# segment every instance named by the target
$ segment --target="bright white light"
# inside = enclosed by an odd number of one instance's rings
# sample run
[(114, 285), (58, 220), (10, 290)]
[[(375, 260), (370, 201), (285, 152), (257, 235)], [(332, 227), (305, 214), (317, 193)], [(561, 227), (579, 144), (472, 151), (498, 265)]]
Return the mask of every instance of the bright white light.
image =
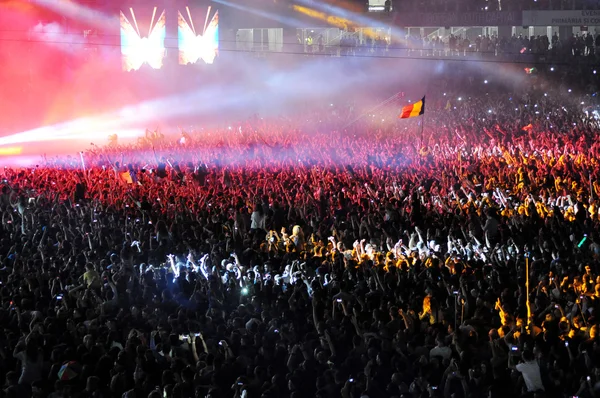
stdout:
[(568, 89), (568, 92), (571, 93), (573, 91), (570, 89)]
[(492, 113), (492, 110), (490, 109), (489, 108), (488, 113)]
[(247, 295), (248, 293), (248, 289), (244, 287), (244, 288), (241, 289), (241, 294), (243, 295)]
[(598, 72), (595, 70), (593, 70), (593, 74), (596, 74)]
[(554, 67), (552, 67), (551, 66), (550, 71), (554, 71)]
[(484, 80), (484, 84), (488, 84), (488, 80)]
[(458, 101), (462, 101), (462, 97), (458, 97)]
[(581, 105), (585, 105), (585, 101), (584, 103), (582, 100)]
[(121, 51), (123, 59), (123, 67), (125, 71), (139, 70), (143, 64), (147, 64), (154, 69), (161, 69), (163, 65), (163, 60), (166, 54), (165, 45), (164, 45), (166, 33), (166, 21), (165, 10), (161, 13), (156, 23), (152, 26), (148, 37), (141, 37), (139, 31), (133, 26), (137, 26), (134, 15), (133, 10), (131, 10), (131, 16), (133, 25), (123, 12), (120, 13), (121, 33)]
[(547, 93), (544, 93), (544, 96), (547, 97)]

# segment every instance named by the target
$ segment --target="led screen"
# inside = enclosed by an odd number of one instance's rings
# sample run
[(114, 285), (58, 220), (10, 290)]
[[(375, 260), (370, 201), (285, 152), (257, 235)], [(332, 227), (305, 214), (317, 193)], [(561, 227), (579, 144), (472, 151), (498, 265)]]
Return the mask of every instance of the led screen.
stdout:
[(218, 11), (213, 11), (210, 6), (205, 12), (193, 12), (198, 18), (194, 19), (189, 7), (186, 7), (184, 11), (178, 11), (178, 36), (179, 58), (179, 64), (183, 65), (190, 64), (195, 64), (201, 60), (207, 64), (213, 64), (218, 53), (219, 48), (218, 35)]
[(139, 21), (136, 17), (136, 14), (132, 7), (127, 14), (121, 11), (120, 16), (121, 46), (122, 60), (123, 70), (128, 71), (138, 70), (145, 64), (154, 69), (161, 69), (166, 53), (165, 47), (166, 27), (166, 17), (164, 9), (157, 17), (157, 7), (152, 10), (151, 17), (141, 15)]

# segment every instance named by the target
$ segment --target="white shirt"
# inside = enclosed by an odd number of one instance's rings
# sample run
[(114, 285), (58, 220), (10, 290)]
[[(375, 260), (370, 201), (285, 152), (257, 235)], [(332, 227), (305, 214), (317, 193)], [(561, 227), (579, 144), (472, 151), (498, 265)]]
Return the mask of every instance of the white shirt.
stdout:
[(540, 368), (537, 361), (532, 361), (521, 363), (516, 365), (516, 368), (522, 375), (528, 390), (527, 392), (544, 391), (544, 388), (541, 376)]
[(251, 229), (265, 229), (265, 223), (266, 219), (265, 215), (260, 216), (259, 212), (255, 211), (254, 211), (251, 216)]
[(430, 358), (437, 357), (441, 357), (445, 360), (451, 359), (452, 351), (450, 347), (441, 347), (437, 346), (432, 349), (431, 349), (429, 354)]

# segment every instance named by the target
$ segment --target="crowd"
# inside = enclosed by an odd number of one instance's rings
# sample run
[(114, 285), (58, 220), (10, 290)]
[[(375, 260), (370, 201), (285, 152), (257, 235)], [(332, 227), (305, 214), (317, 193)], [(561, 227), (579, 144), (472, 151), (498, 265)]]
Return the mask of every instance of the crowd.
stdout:
[(410, 2), (395, 0), (391, 0), (391, 10), (398, 12), (404, 12), (408, 11), (419, 12), (425, 10), (429, 12), (483, 12), (506, 11), (545, 10), (598, 10), (600, 6), (597, 1), (593, 0), (453, 0), (449, 1), (441, 0), (423, 0)]
[(356, 120), (354, 107), (332, 106), (315, 113), (279, 119), (259, 118), (209, 131), (183, 132), (175, 139), (151, 131), (135, 145), (120, 145), (116, 136), (109, 145), (66, 159), (46, 159), (33, 169), (5, 169), (2, 176), (0, 254), (0, 365), (4, 397), (251, 398), (287, 397), (398, 398), (433, 397), (595, 397), (600, 391), (600, 348), (598, 338), (600, 284), (599, 255), (600, 140), (594, 102), (595, 90), (594, 74), (563, 72), (580, 84), (540, 82), (509, 91), (469, 79), (433, 85), (441, 91), (428, 99), (426, 128), (420, 119), (384, 121), (389, 108)]
[(302, 50), (309, 53), (327, 53), (333, 55), (350, 56), (407, 57), (411, 58), (418, 57), (452, 58), (460, 57), (521, 62), (563, 62), (567, 57), (570, 62), (591, 63), (597, 63), (600, 45), (600, 35), (597, 31), (580, 33), (566, 37), (559, 37), (556, 31), (550, 38), (546, 35), (528, 36), (514, 34), (510, 39), (487, 34), (474, 36), (463, 31), (444, 36), (433, 34), (426, 36), (411, 34), (400, 40), (393, 40), (384, 35), (376, 35), (360, 38), (356, 33), (346, 33), (340, 39), (339, 44), (324, 44), (322, 36), (315, 38), (308, 36), (306, 44)]
[[(432, 35), (424, 37), (419, 35), (410, 35), (400, 41), (389, 41), (381, 36), (376, 36), (359, 41), (356, 36), (348, 35), (342, 38), (339, 45), (341, 55), (358, 55), (363, 56), (370, 53), (374, 53), (381, 56), (400, 57), (406, 56), (413, 57), (417, 56), (428, 57), (448, 57), (467, 56), (472, 57), (521, 61), (534, 60), (539, 58), (561, 60), (567, 57), (575, 60), (597, 62), (598, 49), (600, 45), (600, 34), (593, 32), (586, 32), (565, 38), (559, 38), (556, 33), (551, 37), (541, 35), (528, 37), (521, 35), (514, 35), (509, 38), (500, 38), (494, 35), (479, 35), (475, 37), (462, 34), (451, 34), (446, 37)], [(331, 51), (331, 47), (319, 49), (315, 46), (307, 48), (307, 52)]]

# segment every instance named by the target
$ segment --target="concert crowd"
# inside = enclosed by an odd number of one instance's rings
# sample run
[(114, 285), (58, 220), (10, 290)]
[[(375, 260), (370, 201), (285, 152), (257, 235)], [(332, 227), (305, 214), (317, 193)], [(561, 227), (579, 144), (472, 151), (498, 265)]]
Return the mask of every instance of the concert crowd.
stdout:
[(43, 159), (35, 169), (5, 169), (2, 176), (0, 254), (0, 367), (4, 397), (250, 398), (507, 397), (596, 397), (600, 392), (600, 351), (596, 313), (600, 308), (599, 232), (600, 158), (594, 72), (585, 69), (537, 72), (530, 69), (518, 89), (470, 78), (436, 82), (424, 117), (396, 120), (399, 103), (357, 119), (354, 106), (333, 104), (308, 114), (278, 118), (256, 117), (219, 128), (183, 132), (175, 138), (152, 132), (135, 144), (98, 147), (67, 159)]

